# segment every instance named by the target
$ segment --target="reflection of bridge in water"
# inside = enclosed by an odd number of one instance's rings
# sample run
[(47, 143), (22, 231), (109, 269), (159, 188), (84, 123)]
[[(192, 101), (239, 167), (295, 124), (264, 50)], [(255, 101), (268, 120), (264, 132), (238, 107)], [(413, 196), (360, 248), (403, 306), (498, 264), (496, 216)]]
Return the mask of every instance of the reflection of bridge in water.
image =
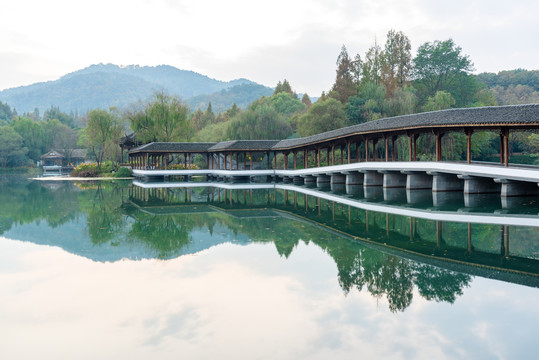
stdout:
[(286, 184), (246, 184), (182, 182), (176, 183), (148, 183), (135, 181), (130, 194), (131, 201), (144, 212), (156, 215), (164, 214), (187, 213), (193, 209), (199, 211), (235, 213), (239, 216), (292, 216), (295, 220), (312, 222), (326, 231), (333, 232), (387, 252), (428, 263), (452, 270), (539, 287), (539, 245), (536, 240), (539, 236), (539, 205), (530, 205), (525, 213), (514, 213), (499, 206), (500, 200), (490, 197), (490, 206), (484, 201), (478, 207), (465, 207), (461, 193), (452, 193), (453, 197), (445, 197), (444, 203), (434, 204), (430, 191), (423, 192), (413, 203), (409, 203), (410, 196), (405, 189), (396, 190), (391, 198), (384, 196), (381, 187), (377, 193), (365, 192), (363, 186), (355, 186), (354, 196), (340, 188), (320, 190), (316, 188)]

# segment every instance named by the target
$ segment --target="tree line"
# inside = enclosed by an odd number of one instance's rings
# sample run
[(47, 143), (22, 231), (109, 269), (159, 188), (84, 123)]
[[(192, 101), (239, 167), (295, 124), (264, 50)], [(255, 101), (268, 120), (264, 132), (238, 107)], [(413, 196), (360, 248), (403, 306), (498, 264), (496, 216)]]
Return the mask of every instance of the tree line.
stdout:
[[(363, 54), (350, 55), (344, 44), (337, 57), (335, 80), (331, 88), (323, 92), (313, 103), (308, 94), (298, 95), (287, 80), (279, 81), (272, 95), (259, 98), (243, 109), (234, 104), (223, 112), (215, 113), (210, 102), (206, 109), (191, 110), (177, 97), (161, 92), (155, 93), (151, 99), (132, 105), (128, 110), (108, 109), (95, 109), (82, 116), (62, 113), (57, 107), (52, 107), (41, 116), (38, 111), (20, 116), (6, 104), (0, 103), (0, 166), (22, 166), (38, 161), (41, 155), (52, 149), (61, 150), (65, 153), (76, 147), (87, 148), (99, 167), (106, 159), (119, 163), (123, 161), (118, 145), (122, 137), (134, 131), (137, 141), (144, 143), (152, 142), (197, 141), (212, 142), (237, 139), (251, 140), (260, 139), (279, 139), (310, 135), (380, 118), (459, 107), (474, 107), (539, 102), (539, 71), (521, 69), (473, 75), (473, 62), (452, 39), (427, 42), (419, 46), (416, 55), (412, 56), (410, 39), (401, 31), (390, 30), (383, 45), (376, 42)], [(485, 160), (499, 152), (497, 135), (492, 133), (474, 133), (473, 157)], [(539, 136), (532, 134), (515, 134), (511, 144), (513, 152), (539, 153)], [(465, 154), (465, 143), (462, 134), (452, 134), (444, 138), (450, 159), (460, 160)], [(427, 159), (432, 155), (432, 141), (427, 138), (419, 137), (420, 158)], [(535, 158), (525, 158), (523, 162), (536, 162)]]

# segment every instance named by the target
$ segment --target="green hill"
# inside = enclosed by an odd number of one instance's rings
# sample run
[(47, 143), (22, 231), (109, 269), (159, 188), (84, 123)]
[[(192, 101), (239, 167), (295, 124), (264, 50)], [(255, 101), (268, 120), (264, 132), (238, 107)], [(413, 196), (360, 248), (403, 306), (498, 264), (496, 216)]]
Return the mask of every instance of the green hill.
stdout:
[[(246, 79), (240, 79), (226, 82), (210, 78), (192, 71), (181, 70), (171, 66), (163, 65), (152, 67), (141, 67), (136, 65), (123, 67), (111, 64), (97, 64), (66, 75), (57, 80), (4, 90), (0, 92), (0, 101), (16, 109), (18, 113), (32, 112), (37, 107), (41, 113), (55, 105), (65, 112), (75, 112), (84, 113), (90, 109), (115, 107), (123, 108), (139, 100), (144, 100), (151, 96), (153, 92), (162, 90), (172, 95), (176, 95), (190, 103), (204, 103), (199, 100), (192, 102), (188, 98), (215, 93), (220, 94), (224, 91), (239, 86), (239, 89), (232, 91), (233, 96), (230, 105), (235, 101), (238, 105), (251, 102), (254, 95), (241, 86), (248, 85), (256, 86), (250, 89), (258, 93), (256, 89), (264, 87)], [(221, 94), (216, 96), (221, 98), (225, 108), (229, 106)]]

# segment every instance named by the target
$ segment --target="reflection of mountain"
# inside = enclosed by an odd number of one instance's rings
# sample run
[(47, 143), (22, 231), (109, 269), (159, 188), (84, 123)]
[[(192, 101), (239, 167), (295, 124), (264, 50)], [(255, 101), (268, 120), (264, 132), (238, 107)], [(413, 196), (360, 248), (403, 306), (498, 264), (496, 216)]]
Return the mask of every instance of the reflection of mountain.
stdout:
[[(410, 306), (415, 287), (421, 296), (428, 300), (454, 302), (470, 281), (470, 275), (479, 275), (539, 287), (537, 259), (525, 253), (535, 251), (537, 245), (532, 241), (513, 241), (509, 250), (508, 235), (497, 225), (450, 223), (374, 212), (287, 190), (271, 189), (256, 190), (203, 188), (153, 189), (132, 188), (129, 183), (104, 182), (77, 187), (65, 182), (60, 187), (47, 188), (38, 184), (17, 182), (12, 184), (1, 184), (0, 199), (13, 206), (0, 211), (0, 231), (8, 238), (60, 247), (69, 252), (97, 261), (152, 258), (166, 259), (200, 252), (223, 243), (246, 245), (253, 243), (273, 243), (279, 256), (288, 257), (301, 241), (315, 244), (332, 257), (338, 270), (338, 281), (345, 293), (355, 290), (367, 291), (375, 297), (386, 296), (392, 311), (400, 311)], [(529, 236), (535, 229), (510, 229), (514, 237)]]

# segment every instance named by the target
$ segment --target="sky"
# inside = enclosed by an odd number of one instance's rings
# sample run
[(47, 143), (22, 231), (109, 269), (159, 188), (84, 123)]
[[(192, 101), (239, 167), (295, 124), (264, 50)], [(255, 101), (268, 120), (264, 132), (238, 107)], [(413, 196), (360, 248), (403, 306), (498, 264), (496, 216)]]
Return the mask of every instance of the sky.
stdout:
[(383, 47), (388, 30), (402, 31), (411, 39), (413, 56), (419, 44), (451, 38), (474, 63), (475, 73), (524, 68), (530, 70), (539, 70), (539, 0), (454, 0), (450, 1), (420, 0), (276, 0), (268, 1), (234, 0), (1, 0), (0, 6), (0, 90), (45, 81), (55, 80), (68, 73), (99, 63), (150, 66), (165, 64), (186, 70), (191, 70), (223, 81), (244, 78), (272, 87), (286, 78), (296, 92), (317, 96), (330, 89), (335, 79), (336, 60), (343, 44), (351, 56), (359, 53), (362, 57), (375, 41)]

